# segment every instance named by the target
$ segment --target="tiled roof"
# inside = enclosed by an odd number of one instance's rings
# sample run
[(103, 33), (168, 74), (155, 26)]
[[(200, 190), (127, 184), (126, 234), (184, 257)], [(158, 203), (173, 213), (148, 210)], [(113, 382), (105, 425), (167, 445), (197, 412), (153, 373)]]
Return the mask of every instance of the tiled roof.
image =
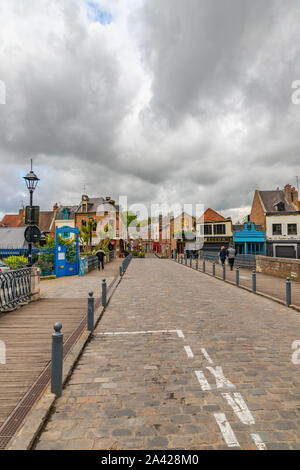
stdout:
[(52, 224), (54, 216), (54, 212), (52, 211), (41, 211), (39, 215), (39, 227), (42, 232), (50, 232), (52, 227)]
[[(109, 212), (114, 210), (118, 211), (120, 206), (116, 205), (114, 207), (113, 205), (114, 209), (112, 209), (112, 205), (109, 201), (102, 197), (98, 197), (100, 198), (89, 198), (87, 202), (87, 208), (88, 212), (94, 212), (101, 211), (104, 207), (104, 210)], [(75, 212), (79, 212), (81, 211), (82, 201), (77, 208)]]
[(221, 221), (225, 221), (226, 219), (221, 215), (212, 209), (210, 208), (209, 207), (199, 219), (199, 222), (210, 222)]
[(75, 206), (62, 206), (57, 210), (56, 215), (56, 220), (63, 220), (63, 213), (64, 209), (67, 209), (69, 215), (69, 219), (74, 219), (75, 215), (75, 211), (76, 211), (78, 207), (77, 205)]
[(9, 228), (0, 228), (0, 247), (3, 248), (23, 248), (27, 247), (27, 243), (25, 240), (24, 235), (25, 227), (13, 227)]
[(259, 194), (261, 198), (267, 213), (276, 212), (277, 214), (276, 204), (282, 202), (285, 204), (285, 208), (284, 212), (295, 212), (297, 211), (295, 207), (286, 200), (284, 193), (284, 191), (280, 190), (274, 190), (272, 191), (259, 191)]
[(22, 222), (22, 220), (19, 214), (6, 214), (0, 223), (0, 226), (13, 227), (17, 227), (21, 226)]

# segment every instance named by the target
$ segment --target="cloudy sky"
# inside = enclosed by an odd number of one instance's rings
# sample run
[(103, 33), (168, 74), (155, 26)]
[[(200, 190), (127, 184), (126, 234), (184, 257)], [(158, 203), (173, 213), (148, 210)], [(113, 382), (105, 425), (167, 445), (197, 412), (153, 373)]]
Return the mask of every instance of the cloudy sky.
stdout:
[(89, 196), (128, 196), (129, 203), (202, 203), (236, 219), (248, 214), (255, 189), (275, 189), (289, 183), (296, 185), (296, 175), (300, 175), (300, 107), (292, 104), (292, 83), (300, 78), (300, 0), (71, 0), (0, 0), (0, 79), (6, 87), (6, 104), (0, 104), (0, 213), (16, 212), (28, 196), (22, 178), (29, 167), (29, 158), (33, 158), (35, 171), (41, 179), (34, 200), (46, 211), (57, 201), (63, 204), (78, 203), (85, 187)]

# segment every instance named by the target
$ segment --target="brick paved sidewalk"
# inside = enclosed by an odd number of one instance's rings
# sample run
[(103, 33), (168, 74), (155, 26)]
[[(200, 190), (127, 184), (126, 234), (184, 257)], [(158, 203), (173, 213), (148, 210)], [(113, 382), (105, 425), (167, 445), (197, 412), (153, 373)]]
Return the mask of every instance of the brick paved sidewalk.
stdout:
[(105, 277), (108, 287), (113, 280), (113, 279), (119, 275), (119, 268), (123, 260), (118, 258), (109, 263), (105, 264), (105, 269), (100, 271), (96, 269), (84, 276), (72, 276), (42, 281), (40, 285), (42, 298), (79, 298), (86, 297), (89, 291), (94, 291), (95, 296), (100, 296), (101, 291), (102, 279)]
[[(292, 362), (292, 343), (300, 338), (300, 314), (281, 305), (219, 281), (190, 269), (185, 269), (170, 260), (147, 259), (132, 261), (91, 341), (82, 356), (61, 398), (57, 400), (55, 411), (36, 445), (37, 449), (210, 449), (237, 448), (300, 449), (300, 366)], [(123, 333), (110, 336), (111, 332)]]

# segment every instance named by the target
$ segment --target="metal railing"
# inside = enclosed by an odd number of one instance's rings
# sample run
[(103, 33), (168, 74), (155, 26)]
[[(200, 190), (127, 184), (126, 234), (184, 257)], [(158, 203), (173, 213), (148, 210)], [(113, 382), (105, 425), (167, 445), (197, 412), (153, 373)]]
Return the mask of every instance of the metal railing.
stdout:
[(122, 277), (125, 273), (133, 257), (132, 253), (131, 255), (130, 253), (124, 260), (122, 263), (122, 265), (120, 267), (120, 276)]
[(92, 270), (97, 268), (98, 264), (98, 259), (96, 255), (90, 255), (92, 256), (87, 256), (87, 272), (93, 271)]
[[(283, 299), (279, 298), (281, 297), (276, 298), (266, 292), (258, 292), (258, 285), (257, 272), (255, 268), (252, 270), (251, 281), (251, 288), (240, 284), (240, 267), (237, 262), (235, 281), (235, 285), (251, 291), (255, 294), (259, 294), (276, 300), (281, 302), (284, 301), (287, 307), (296, 307), (297, 310), (299, 306), (292, 304), (292, 284), (290, 278), (286, 278), (285, 283), (285, 295)], [(207, 270), (206, 261), (208, 259), (203, 259), (203, 266), (201, 272), (200, 264), (198, 259), (196, 259), (195, 266), (194, 268), (192, 261), (189, 265), (189, 267), (205, 274), (211, 275)], [(225, 282), (233, 283), (232, 280), (227, 280), (227, 272), (226, 265), (222, 265), (222, 277), (217, 277)], [(184, 260), (183, 256), (178, 255), (176, 259), (174, 259), (175, 262), (182, 265)], [(216, 278), (216, 262), (213, 262), (212, 266), (212, 276)], [(185, 266), (188, 266), (186, 257), (185, 262)], [(244, 255), (238, 255), (236, 259), (238, 258)]]
[(23, 268), (15, 270), (3, 273), (0, 273), (0, 311), (2, 312), (9, 311), (15, 309), (19, 305), (29, 302), (31, 299), (31, 268)]
[[(54, 275), (54, 268), (55, 248), (44, 248), (33, 248), (32, 253), (32, 262), (35, 267), (40, 267), (41, 271), (41, 276), (45, 276)], [(0, 250), (0, 260), (10, 267), (10, 269), (14, 270), (27, 267), (28, 263), (28, 248), (5, 248), (1, 247)]]
[[(255, 255), (244, 255), (238, 254), (235, 258), (235, 265), (238, 267), (249, 269), (255, 269), (256, 267), (256, 259)], [(200, 253), (200, 257), (201, 259), (211, 261), (217, 263), (218, 265), (220, 261), (218, 252), (209, 252), (201, 251)]]

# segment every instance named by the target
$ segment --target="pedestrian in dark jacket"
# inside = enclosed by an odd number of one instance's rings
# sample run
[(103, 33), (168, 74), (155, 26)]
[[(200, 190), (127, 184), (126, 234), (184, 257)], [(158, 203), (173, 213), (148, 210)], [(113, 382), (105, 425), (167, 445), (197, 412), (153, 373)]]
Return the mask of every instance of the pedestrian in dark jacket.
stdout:
[(98, 250), (96, 253), (96, 255), (98, 259), (98, 270), (100, 270), (100, 266), (102, 266), (102, 270), (104, 270), (104, 260), (105, 252), (102, 250)]
[(227, 251), (223, 245), (219, 254), (219, 256), (223, 267), (225, 264), (225, 263), (227, 255)]
[(228, 250), (227, 251), (228, 261), (232, 272), (233, 269), (236, 255), (236, 250), (232, 247), (234, 246), (230, 246)]

